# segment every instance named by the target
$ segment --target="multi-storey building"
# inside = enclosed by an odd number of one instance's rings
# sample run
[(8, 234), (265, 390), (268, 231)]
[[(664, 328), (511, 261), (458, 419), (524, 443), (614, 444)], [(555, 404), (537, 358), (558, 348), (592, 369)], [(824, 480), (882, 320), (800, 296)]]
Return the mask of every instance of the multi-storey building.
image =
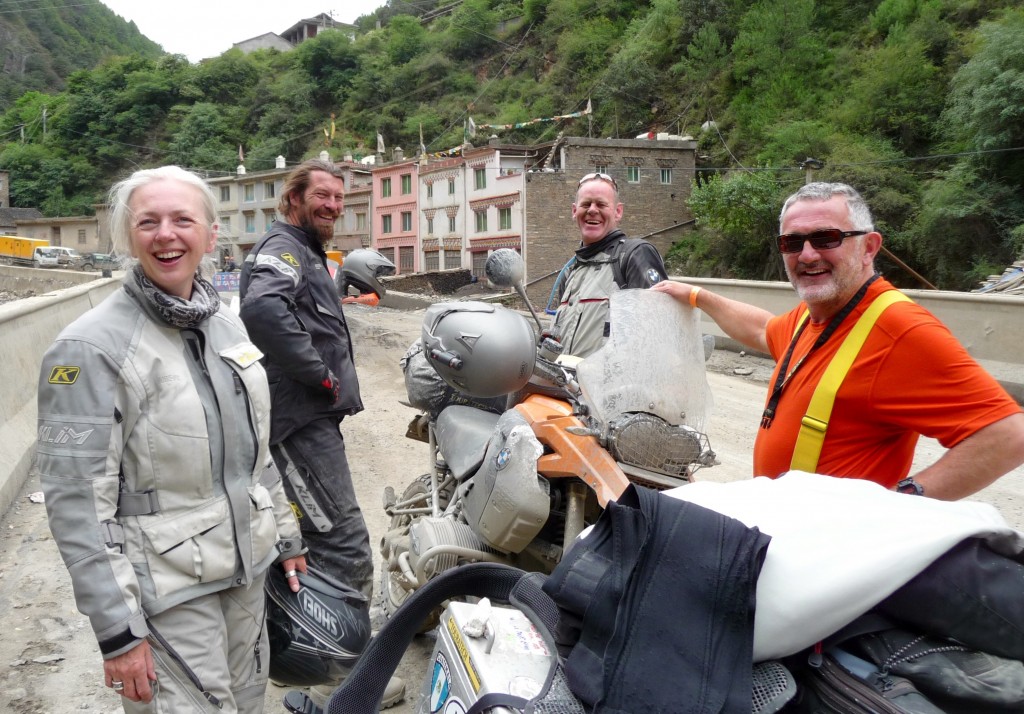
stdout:
[(420, 167), (419, 207), (421, 264), (423, 271), (467, 267), (480, 279), (484, 276), (484, 264), (489, 253), (497, 248), (510, 248), (524, 252), (524, 179), (526, 162), (537, 150), (532, 147), (503, 145), (493, 142), (487, 146), (468, 149), (463, 156), (435, 161)]
[[(273, 169), (248, 173), (241, 165), (235, 175), (208, 179), (218, 201), (218, 248), (222, 258), (232, 257), (239, 263), (277, 217), (277, 208), (286, 177), (294, 167), (286, 167), (284, 157), (278, 157), (277, 166)], [(346, 252), (369, 244), (369, 230), (365, 223), (365, 217), (368, 212), (367, 189), (370, 174), (364, 166), (348, 161), (336, 163), (343, 171), (346, 190), (346, 209), (337, 225), (335, 235), (327, 248)], [(359, 228), (358, 215), (363, 215), (363, 229)]]
[(416, 219), (418, 198), (414, 189), (418, 184), (418, 165), (416, 160), (405, 160), (400, 149), (395, 149), (395, 161), (372, 168), (372, 206), (373, 210), (372, 239), (373, 247), (395, 264), (398, 275), (420, 271), (418, 243), (419, 227)]

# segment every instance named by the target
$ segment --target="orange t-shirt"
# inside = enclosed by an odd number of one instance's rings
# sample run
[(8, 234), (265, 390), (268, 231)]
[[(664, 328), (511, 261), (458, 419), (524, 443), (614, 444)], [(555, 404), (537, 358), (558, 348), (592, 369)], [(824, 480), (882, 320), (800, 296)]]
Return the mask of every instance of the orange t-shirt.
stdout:
[[(1022, 411), (1016, 403), (931, 313), (913, 302), (898, 302), (884, 311), (872, 329), (838, 391), (816, 471), (828, 475), (869, 479), (891, 488), (909, 472), (919, 434), (934, 438), (948, 449), (985, 426)], [(871, 285), (862, 301), (825, 343), (804, 362), (783, 389), (771, 428), (758, 430), (754, 448), (754, 475), (777, 476), (789, 470), (800, 424), (818, 382), (844, 340), (875, 297), (894, 286), (880, 278)], [(769, 320), (766, 336), (771, 354), (779, 363), (787, 349), (806, 306), (803, 302), (795, 310)], [(808, 323), (795, 346), (789, 367), (790, 371), (805, 356), (826, 326)], [(779, 370), (778, 364), (769, 384), (769, 398)]]

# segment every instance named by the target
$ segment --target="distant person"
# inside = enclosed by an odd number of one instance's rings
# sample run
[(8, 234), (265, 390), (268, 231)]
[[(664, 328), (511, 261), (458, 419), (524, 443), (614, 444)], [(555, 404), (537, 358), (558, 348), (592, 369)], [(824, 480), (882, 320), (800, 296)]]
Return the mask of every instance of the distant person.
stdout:
[(613, 177), (604, 173), (588, 173), (580, 179), (572, 212), (574, 221), (581, 234), (581, 245), (559, 275), (553, 295), (559, 304), (550, 331), (562, 344), (564, 354), (585, 357), (602, 346), (609, 333), (609, 299), (615, 291), (630, 288), (647, 288), (668, 278), (662, 258), (653, 244), (642, 239), (629, 239), (618, 227), (625, 209), (618, 199), (617, 183)]
[[(308, 160), (294, 169), (285, 181), (277, 210), (284, 220), (275, 221), (245, 258), (240, 278), (240, 315), (255, 343), (264, 354), (272, 393), (271, 440), (273, 455), (284, 477), (285, 489), (299, 520), (311, 565), (371, 598), (373, 587), (373, 564), (368, 532), (356, 497), (340, 425), (343, 418), (363, 410), (350, 335), (341, 307), (338, 292), (327, 266), (325, 247), (333, 236), (335, 224), (343, 209), (344, 187), (342, 171), (326, 160)], [(385, 707), (398, 702), (404, 695), (404, 684), (396, 677), (385, 694)], [(322, 707), (331, 690), (313, 689), (314, 702)]]
[[(777, 241), (789, 279), (803, 302), (791, 311), (777, 317), (761, 308), (682, 283), (666, 281), (652, 288), (705, 311), (728, 335), (749, 348), (770, 354), (777, 361), (754, 447), (754, 475), (775, 477), (791, 469), (873, 480), (887, 487), (950, 501), (970, 496), (1024, 462), (1024, 412), (933, 315), (908, 299), (875, 271), (874, 260), (883, 238), (875, 229), (869, 208), (858, 192), (844, 184), (810, 183), (788, 198), (782, 210)], [(935, 463), (908, 477), (919, 435), (935, 438), (949, 450)], [(857, 331), (865, 335), (861, 345), (854, 338)]]
[(266, 375), (240, 321), (221, 301), (197, 268), (214, 246), (215, 198), (199, 177), (176, 166), (139, 171), (111, 189), (111, 229), (116, 253), (131, 257), (123, 287), (63, 330), (43, 359), (38, 395), (39, 431), (35, 467), (44, 492), (50, 527), (70, 573), (79, 610), (90, 618), (104, 661), (105, 683), (121, 696), (125, 712), (195, 712), (204, 699), (229, 712), (262, 712), (267, 680), (265, 610), (264, 580), (269, 567), (282, 567), (294, 592), (300, 588), (296, 572), (306, 570), (298, 528), (269, 453), (269, 395)]

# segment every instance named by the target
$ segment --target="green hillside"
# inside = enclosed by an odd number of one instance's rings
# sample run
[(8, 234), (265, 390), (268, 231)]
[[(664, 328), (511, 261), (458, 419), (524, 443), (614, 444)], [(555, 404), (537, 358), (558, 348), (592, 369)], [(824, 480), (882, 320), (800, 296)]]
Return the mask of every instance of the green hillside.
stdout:
[(76, 70), (91, 69), (103, 58), (118, 54), (138, 54), (154, 58), (162, 54), (159, 45), (145, 38), (133, 23), (127, 23), (99, 2), (83, 3), (49, 3), (20, 0), (0, 0), (0, 110), (5, 110), (26, 91), (56, 92), (64, 89), (67, 77)]
[[(330, 30), (290, 52), (262, 51), (247, 56), (236, 50), (194, 66), (178, 56), (108, 57), (98, 68), (73, 73), (62, 92), (28, 92), (0, 115), (0, 166), (11, 172), (12, 201), (54, 215), (86, 212), (112, 180), (133, 167), (173, 162), (207, 172), (233, 171), (242, 145), (248, 169), (271, 168), (278, 153), (294, 162), (328, 147), (334, 156), (372, 154), (379, 131), (388, 147), (401, 146), (409, 157), (423, 140), (431, 153), (460, 145), (469, 118), (487, 135), (495, 133), (506, 143), (552, 141), (558, 133), (628, 137), (652, 130), (691, 135), (698, 140), (701, 172), (691, 204), (698, 227), (670, 256), (674, 269), (693, 274), (762, 278), (780, 277), (770, 244), (782, 198), (806, 179), (805, 159), (823, 161), (814, 178), (847, 181), (868, 195), (892, 253), (938, 287), (968, 289), (1024, 252), (1024, 12), (1014, 0), (468, 0), (458, 3), (393, 1), (360, 21), (356, 40)], [(584, 110), (589, 102), (594, 114), (574, 122), (545, 120)], [(37, 127), (46, 106), (48, 133), (35, 130), (21, 143), (20, 127)], [(902, 284), (917, 286), (909, 271), (889, 271)]]

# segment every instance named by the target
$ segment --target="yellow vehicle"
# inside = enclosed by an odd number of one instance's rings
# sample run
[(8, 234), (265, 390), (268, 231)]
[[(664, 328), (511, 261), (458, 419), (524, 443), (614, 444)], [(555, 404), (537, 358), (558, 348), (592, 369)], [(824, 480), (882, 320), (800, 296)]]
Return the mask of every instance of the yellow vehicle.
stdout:
[(32, 266), (36, 248), (49, 246), (49, 242), (44, 239), (37, 239), (7, 235), (0, 235), (0, 260), (7, 264)]

